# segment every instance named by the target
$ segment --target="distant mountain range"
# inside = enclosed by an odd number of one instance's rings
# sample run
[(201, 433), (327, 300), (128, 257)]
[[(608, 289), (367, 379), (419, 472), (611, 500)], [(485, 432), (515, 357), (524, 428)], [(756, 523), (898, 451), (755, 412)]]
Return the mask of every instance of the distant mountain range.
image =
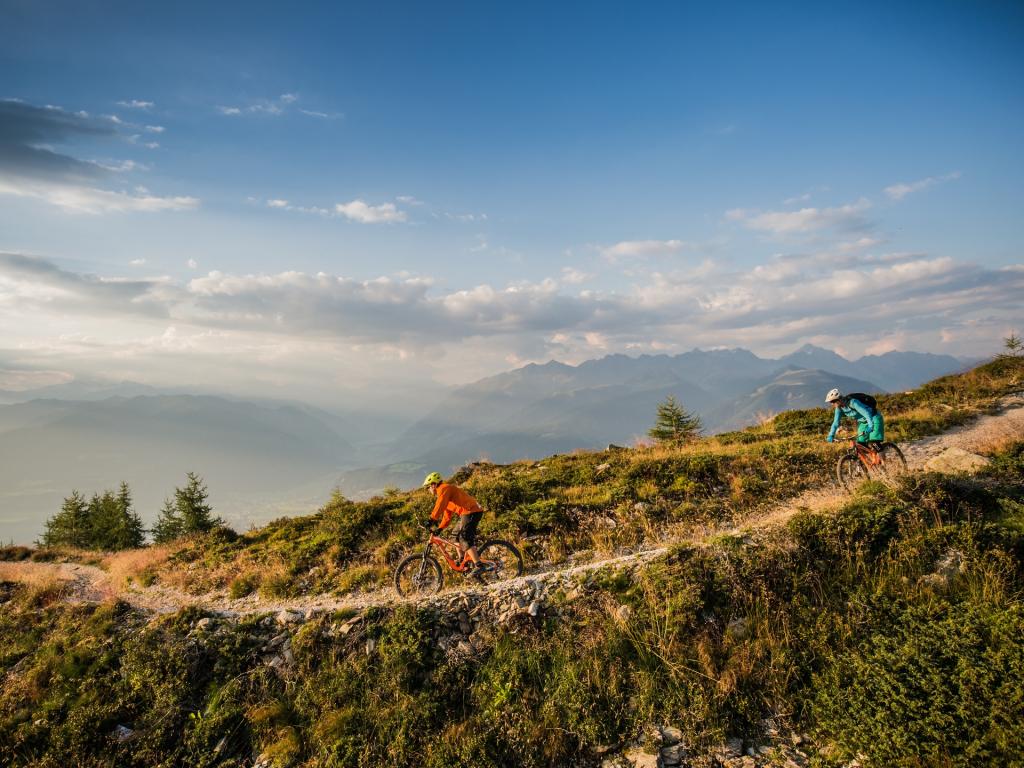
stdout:
[(851, 361), (820, 347), (806, 346), (780, 359), (764, 359), (744, 349), (696, 350), (678, 355), (608, 356), (574, 366), (556, 362), (529, 365), (455, 389), (418, 421), (398, 423), (416, 404), (400, 402), (377, 430), (378, 410), (351, 403), (339, 414), (298, 402), (254, 400), (163, 390), (140, 384), (83, 379), (28, 392), (1, 392), (0, 425), (0, 539), (27, 542), (40, 535), (43, 520), (58, 510), (61, 499), (75, 489), (88, 493), (130, 482), (143, 520), (152, 521), (164, 497), (193, 470), (206, 478), (217, 511), (239, 527), (310, 509), (325, 500), (336, 484), (349, 496), (362, 497), (390, 485), (405, 487), (418, 484), (427, 468), (444, 472), (480, 457), (499, 462), (636, 441), (653, 423), (657, 405), (669, 394), (702, 417), (707, 432), (739, 428), (788, 409), (819, 406), (827, 390), (901, 391), (965, 366), (950, 356), (897, 352)]
[(657, 404), (671, 393), (688, 409), (701, 415), (707, 433), (743, 427), (786, 410), (820, 406), (829, 388), (874, 392), (903, 390), (965, 367), (963, 362), (950, 356), (910, 352), (892, 352), (851, 361), (832, 351), (808, 344), (785, 357), (766, 360), (745, 349), (696, 350), (678, 355), (609, 356), (572, 366), (553, 361), (542, 365), (533, 364), (459, 388), (397, 440), (389, 452), (403, 460), (386, 466), (348, 472), (342, 476), (342, 488), (355, 495), (390, 484), (405, 487), (414, 482), (422, 469), (430, 467), (444, 471), (478, 457), (501, 462), (582, 448), (598, 448), (610, 443), (629, 444), (644, 436), (653, 421)]

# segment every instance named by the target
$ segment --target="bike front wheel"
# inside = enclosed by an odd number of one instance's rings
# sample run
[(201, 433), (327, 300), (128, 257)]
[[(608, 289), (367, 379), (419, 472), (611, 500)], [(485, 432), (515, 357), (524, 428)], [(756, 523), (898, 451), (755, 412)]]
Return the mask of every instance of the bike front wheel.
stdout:
[(842, 456), (838, 461), (836, 467), (836, 474), (840, 483), (846, 491), (852, 492), (854, 488), (869, 477), (867, 470), (862, 462), (856, 453), (849, 453)]
[(411, 555), (401, 561), (396, 569), (394, 579), (395, 587), (399, 595), (403, 597), (425, 597), (438, 593), (443, 585), (443, 575), (441, 566), (433, 556)]
[(881, 444), (878, 449), (881, 456), (882, 461), (880, 469), (882, 474), (887, 478), (892, 479), (907, 472), (908, 468), (906, 460), (899, 447), (893, 443), (886, 442)]
[(492, 583), (521, 576), (524, 570), (523, 558), (519, 550), (511, 543), (501, 540), (492, 540), (486, 542), (478, 548), (479, 559), (485, 566), (477, 570), (477, 574), (482, 581)]

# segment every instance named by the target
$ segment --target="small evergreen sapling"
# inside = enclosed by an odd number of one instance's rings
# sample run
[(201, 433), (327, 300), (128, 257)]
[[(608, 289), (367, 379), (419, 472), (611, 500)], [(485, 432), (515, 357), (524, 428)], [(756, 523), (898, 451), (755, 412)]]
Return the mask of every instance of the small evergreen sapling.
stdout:
[(656, 425), (648, 431), (648, 435), (660, 444), (680, 445), (697, 437), (702, 429), (702, 423), (698, 415), (689, 412), (677, 402), (674, 396), (670, 395), (658, 407)]
[(1018, 357), (1024, 354), (1024, 342), (1015, 332), (1011, 331), (1010, 335), (1004, 339), (1004, 348), (1006, 351), (1000, 356), (1007, 357)]

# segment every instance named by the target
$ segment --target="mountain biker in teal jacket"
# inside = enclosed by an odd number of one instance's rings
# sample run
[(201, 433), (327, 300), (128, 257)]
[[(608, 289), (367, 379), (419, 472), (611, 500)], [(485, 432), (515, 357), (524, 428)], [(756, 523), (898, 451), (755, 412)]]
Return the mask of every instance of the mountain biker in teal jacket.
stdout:
[(826, 395), (826, 401), (834, 408), (834, 418), (827, 438), (827, 442), (833, 442), (842, 420), (844, 416), (855, 420), (858, 426), (857, 441), (864, 444), (881, 443), (884, 439), (884, 421), (880, 412), (875, 408), (853, 397), (845, 396), (837, 389), (833, 389)]

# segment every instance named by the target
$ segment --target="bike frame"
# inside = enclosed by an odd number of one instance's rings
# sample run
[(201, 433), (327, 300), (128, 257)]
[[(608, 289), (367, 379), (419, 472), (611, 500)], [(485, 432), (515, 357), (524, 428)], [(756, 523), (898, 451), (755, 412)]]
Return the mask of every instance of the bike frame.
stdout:
[(884, 464), (884, 460), (880, 452), (858, 441), (855, 436), (851, 438), (846, 438), (850, 444), (850, 452), (855, 453), (857, 457), (864, 466), (869, 469), (878, 467)]
[(423, 553), (424, 562), (431, 551), (431, 547), (436, 546), (444, 559), (452, 570), (459, 572), (464, 572), (471, 559), (467, 551), (463, 556), (461, 563), (449, 555), (449, 548), (454, 552), (457, 558), (458, 552), (458, 546), (453, 542), (431, 533)]

